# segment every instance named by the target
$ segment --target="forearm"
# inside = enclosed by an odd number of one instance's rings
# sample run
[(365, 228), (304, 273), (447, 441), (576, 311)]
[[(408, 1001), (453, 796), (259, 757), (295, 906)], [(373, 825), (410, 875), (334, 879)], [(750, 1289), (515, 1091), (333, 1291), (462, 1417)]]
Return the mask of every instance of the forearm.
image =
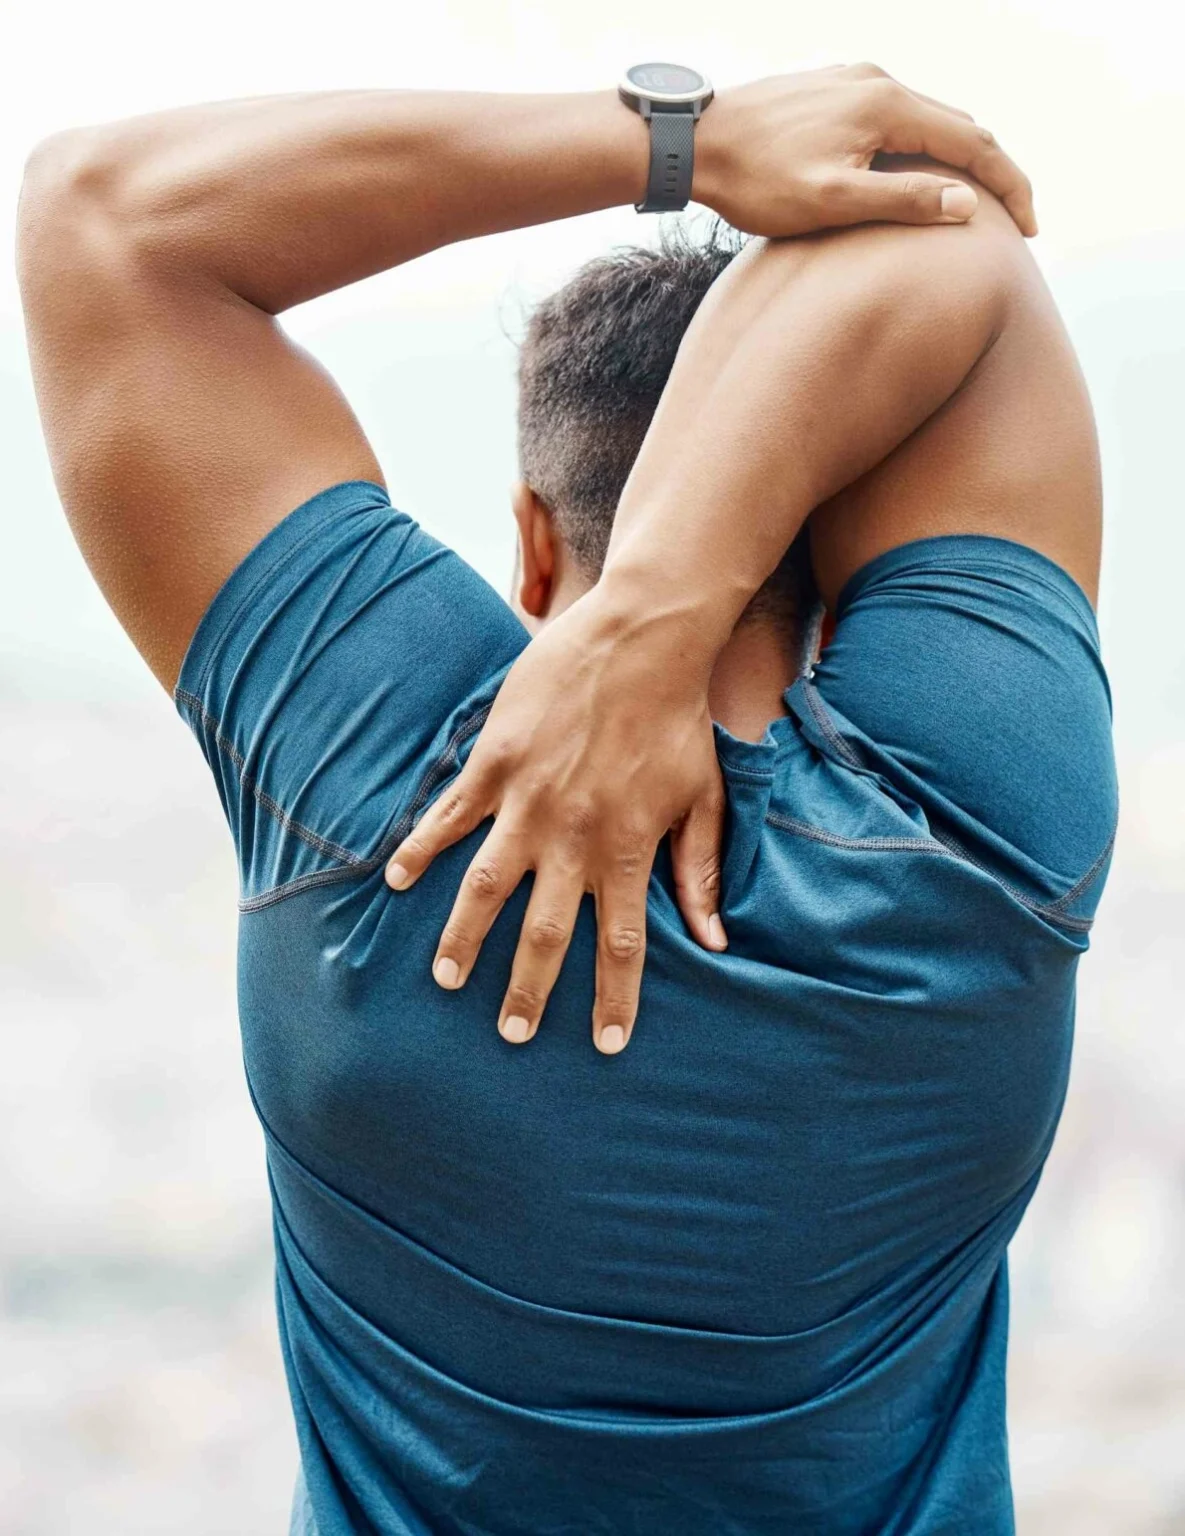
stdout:
[(814, 239), (751, 245), (718, 281), (692, 324), (622, 500), (603, 578), (606, 605), (670, 618), (693, 651), (712, 661), (751, 597), (777, 564), (812, 511), (883, 459), (957, 390), (993, 339), (1005, 298), (997, 225), (933, 232), (872, 227)]
[(610, 92), (547, 96), (388, 91), (345, 91), (252, 99), (182, 108), (70, 133), (49, 145), (72, 160), (75, 189), (100, 201), (142, 251), (178, 270), (193, 270), (272, 314), (452, 242), (632, 202), (643, 194), (648, 156), (646, 126)]

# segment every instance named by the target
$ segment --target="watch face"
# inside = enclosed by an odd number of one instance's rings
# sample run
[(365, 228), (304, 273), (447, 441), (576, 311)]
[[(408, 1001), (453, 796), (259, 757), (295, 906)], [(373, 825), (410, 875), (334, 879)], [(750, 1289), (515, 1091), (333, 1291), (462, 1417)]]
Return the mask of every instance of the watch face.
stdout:
[(631, 67), (626, 74), (626, 80), (633, 89), (643, 96), (660, 100), (667, 99), (694, 99), (707, 89), (707, 81), (699, 72), (684, 66), (661, 62), (648, 62)]

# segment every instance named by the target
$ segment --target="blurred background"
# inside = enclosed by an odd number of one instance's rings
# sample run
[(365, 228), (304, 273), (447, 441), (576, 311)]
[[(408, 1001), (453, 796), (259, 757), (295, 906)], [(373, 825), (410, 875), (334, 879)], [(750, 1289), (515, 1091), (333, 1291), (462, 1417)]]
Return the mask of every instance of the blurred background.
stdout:
[[(596, 88), (639, 57), (685, 58), (722, 84), (797, 67), (872, 59), (913, 87), (973, 111), (1032, 174), (1043, 233), (1034, 246), (1081, 354), (1099, 419), (1109, 504), (1101, 619), (1113, 689), (1124, 804), (1118, 854), (1082, 979), (1075, 1068), (1062, 1127), (1040, 1191), (1014, 1245), (1011, 1431), (1021, 1536), (1162, 1536), (1185, 1531), (1185, 1208), (1185, 627), (1181, 594), (1185, 521), (1178, 456), (1185, 394), (1185, 183), (1177, 160), (1185, 126), (1174, 12), (1157, 0), (973, 0), (803, 8), (752, 0), (597, 0), (595, 6), (510, 0), (339, 0), (328, 10), (270, 0), (216, 0), (182, 10), (136, 0), (46, 0), (9, 13), (0, 79), (0, 213), (8, 246), (23, 160), (37, 139), (57, 129), (205, 99), (341, 87)], [(10, 259), (0, 273), (0, 432), (4, 481), (0, 595), (0, 1532), (13, 1536), (264, 1536), (284, 1530), (296, 1457), (272, 1317), (270, 1231), (261, 1146), (241, 1076), (234, 997), (235, 880), (228, 836), (199, 752), (92, 588), (59, 510), (38, 427)], [(624, 210), (457, 247), (289, 313), (284, 322), (338, 377), (374, 443), (394, 498), (506, 590), (513, 556), (506, 492), (513, 473), (513, 339), (531, 302), (605, 245), (651, 237), (654, 223)], [(465, 423), (463, 452), (444, 423)]]

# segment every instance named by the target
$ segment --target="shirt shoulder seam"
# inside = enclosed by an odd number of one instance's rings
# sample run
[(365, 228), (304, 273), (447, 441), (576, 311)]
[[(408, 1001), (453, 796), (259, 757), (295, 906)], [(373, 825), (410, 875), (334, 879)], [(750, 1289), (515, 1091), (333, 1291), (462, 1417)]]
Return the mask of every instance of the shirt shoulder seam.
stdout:
[(412, 828), (417, 817), (433, 793), (456, 767), (461, 746), (484, 725), (492, 706), (492, 701), (477, 709), (458, 726), (445, 746), (423, 773), (412, 801), (373, 853), (366, 857), (351, 855), (342, 868), (310, 872), (252, 896), (239, 899), (238, 908), (242, 915), (256, 912), (312, 888), (349, 879), (364, 879), (384, 865)]
[(280, 826), (319, 852), (352, 870), (365, 863), (363, 857), (322, 836), (293, 817), (269, 794), (261, 787), (247, 768), (244, 756), (225, 734), (219, 721), (206, 710), (199, 697), (179, 687), (175, 691), (176, 700), (198, 716), (203, 724), (212, 734), (217, 748), (230, 760), (236, 771), (240, 783)]
[(1093, 927), (1093, 919), (1068, 915), (1064, 909), (1076, 896), (1081, 894), (1102, 868), (1113, 844), (1114, 836), (1084, 878), (1054, 903), (1044, 903), (1036, 900), (986, 867), (952, 838), (936, 834), (929, 837), (847, 837), (769, 810), (764, 819), (772, 826), (826, 845), (849, 851), (877, 853), (899, 852), (944, 856), (976, 868), (1028, 910), (1056, 925), (1078, 933), (1088, 932)]

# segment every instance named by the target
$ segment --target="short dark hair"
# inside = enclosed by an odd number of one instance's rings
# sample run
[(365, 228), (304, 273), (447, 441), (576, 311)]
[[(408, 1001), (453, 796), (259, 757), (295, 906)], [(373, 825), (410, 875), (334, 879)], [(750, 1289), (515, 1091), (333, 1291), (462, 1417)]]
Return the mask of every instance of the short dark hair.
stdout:
[[(623, 247), (585, 264), (567, 284), (541, 302), (530, 317), (519, 359), (518, 445), (521, 475), (550, 510), (578, 567), (591, 580), (598, 578), (605, 559), (617, 505), (671, 371), (681, 340), (709, 287), (744, 246), (744, 238), (718, 221), (698, 238), (681, 225), (664, 228), (658, 247)], [(800, 535), (748, 609), (749, 614), (798, 621), (816, 601), (805, 537)]]

